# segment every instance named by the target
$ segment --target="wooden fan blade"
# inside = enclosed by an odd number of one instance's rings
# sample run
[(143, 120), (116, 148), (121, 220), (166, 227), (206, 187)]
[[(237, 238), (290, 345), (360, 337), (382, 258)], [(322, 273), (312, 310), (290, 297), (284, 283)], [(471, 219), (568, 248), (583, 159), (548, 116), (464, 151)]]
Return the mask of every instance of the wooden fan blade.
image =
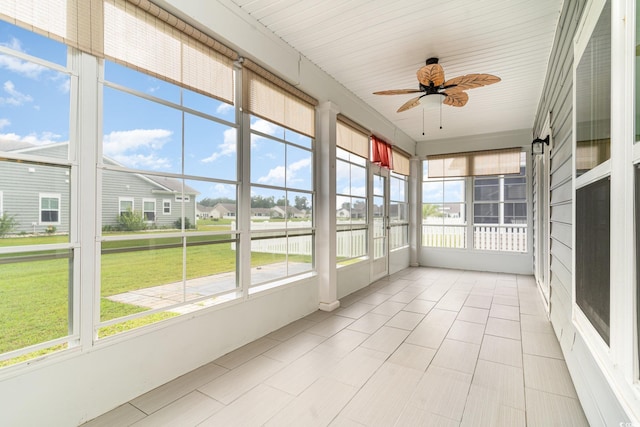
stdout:
[(430, 64), (420, 68), (417, 72), (417, 77), (419, 82), (425, 86), (429, 86), (433, 84), (433, 86), (441, 86), (444, 82), (444, 71), (441, 65), (437, 64)]
[(381, 95), (393, 95), (406, 94), (423, 92), (419, 89), (400, 89), (396, 90), (387, 90), (375, 92), (372, 94)]
[(456, 107), (460, 107), (464, 106), (467, 102), (469, 98), (468, 94), (463, 91), (450, 91), (448, 90), (444, 92), (447, 96), (444, 99), (443, 103), (452, 106)]
[(399, 113), (415, 107), (419, 105), (420, 103), (419, 101), (422, 96), (418, 96), (418, 97), (413, 98), (408, 101), (401, 106), (397, 111)]
[[(498, 77), (493, 75), (487, 74), (469, 74), (462, 76), (456, 77), (449, 80), (444, 83), (445, 88), (449, 91), (455, 90), (456, 91), (465, 90), (484, 86), (496, 83), (502, 80)], [(455, 86), (449, 89), (448, 86)]]

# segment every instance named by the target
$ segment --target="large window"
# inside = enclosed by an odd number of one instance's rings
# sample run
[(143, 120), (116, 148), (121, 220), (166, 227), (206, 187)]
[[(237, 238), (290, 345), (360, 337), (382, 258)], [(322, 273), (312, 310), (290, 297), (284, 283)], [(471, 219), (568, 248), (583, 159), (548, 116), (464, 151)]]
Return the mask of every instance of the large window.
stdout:
[(575, 301), (582, 313), (604, 341), (609, 345), (610, 299), (610, 209), (611, 191), (610, 176), (611, 88), (611, 23), (610, 4), (606, 1), (584, 50), (577, 55), (577, 66), (575, 70), (575, 117), (576, 123), (575, 168), (576, 205), (575, 224), (576, 241), (575, 256), (576, 269), (575, 276)]
[(481, 250), (495, 250), (500, 251), (527, 252), (527, 194), (525, 170), (524, 164), (526, 155), (522, 152), (521, 157), (522, 165), (520, 175), (503, 175), (484, 177), (476, 177), (473, 182), (474, 190), (473, 194), (474, 200), (473, 208), (474, 228), (474, 248)]
[(408, 245), (409, 220), (408, 215), (409, 210), (408, 195), (408, 180), (407, 176), (397, 174), (392, 172), (390, 175), (390, 198), (389, 215), (390, 219), (389, 242), (390, 250), (397, 249)]
[(422, 202), (422, 245), (429, 247), (454, 248), (467, 248), (466, 213), (466, 180), (462, 178), (429, 178), (428, 170), (429, 164), (426, 160), (423, 165)]
[(68, 347), (79, 340), (78, 320), (74, 314), (78, 308), (77, 283), (73, 280), (77, 267), (76, 249), (73, 244), (77, 238), (75, 225), (77, 221), (70, 208), (73, 196), (75, 166), (68, 155), (75, 143), (70, 130), (71, 116), (71, 100), (76, 98), (72, 88), (72, 68), (67, 66), (68, 50), (65, 45), (0, 21), (0, 82), (2, 89), (0, 96), (0, 261), (0, 281), (2, 297), (0, 303), (0, 368)]
[(337, 125), (336, 172), (336, 246), (337, 262), (338, 266), (351, 264), (363, 259), (368, 253), (368, 230), (369, 218), (368, 211), (367, 166), (369, 139), (366, 133), (360, 130), (357, 125), (352, 125), (339, 117)]

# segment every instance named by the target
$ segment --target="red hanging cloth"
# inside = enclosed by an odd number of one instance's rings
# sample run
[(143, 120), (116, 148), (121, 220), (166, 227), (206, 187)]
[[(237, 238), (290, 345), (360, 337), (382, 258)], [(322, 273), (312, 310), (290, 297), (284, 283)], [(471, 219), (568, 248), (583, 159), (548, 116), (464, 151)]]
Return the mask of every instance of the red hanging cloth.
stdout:
[(372, 146), (372, 161), (373, 163), (392, 170), (393, 168), (393, 162), (392, 149), (391, 145), (373, 135), (371, 136)]

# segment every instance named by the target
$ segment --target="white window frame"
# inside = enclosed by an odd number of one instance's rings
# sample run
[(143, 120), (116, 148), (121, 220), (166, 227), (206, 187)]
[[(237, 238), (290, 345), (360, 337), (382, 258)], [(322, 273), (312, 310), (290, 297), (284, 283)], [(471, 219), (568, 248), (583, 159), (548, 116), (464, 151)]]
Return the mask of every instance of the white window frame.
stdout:
[(118, 200), (118, 216), (122, 215), (122, 214), (127, 211), (123, 211), (122, 206), (122, 202), (130, 202), (131, 204), (131, 212), (134, 212), (135, 210), (134, 198), (132, 197), (119, 197)]
[[(404, 200), (395, 200), (391, 198), (391, 190), (389, 193), (389, 209), (393, 203), (396, 202), (398, 206), (406, 205), (407, 209), (406, 213), (407, 217), (403, 222), (395, 222), (389, 221), (389, 226), (391, 227), (389, 230), (389, 251), (392, 252), (409, 246), (409, 213), (410, 209), (409, 202), (409, 177), (395, 172), (391, 171), (389, 178), (390, 187), (392, 184), (394, 179), (398, 179), (402, 181), (405, 187), (404, 192)], [(391, 230), (394, 228), (406, 228), (407, 236), (407, 240), (406, 244), (400, 246), (394, 247), (391, 246)]]
[[(146, 223), (154, 223), (157, 219), (157, 203), (156, 199), (150, 198), (143, 198), (142, 203), (142, 214), (144, 219)], [(153, 211), (152, 211), (145, 209), (145, 204), (147, 203), (153, 203)], [(147, 212), (153, 212), (153, 220), (149, 220), (145, 217)]]
[[(39, 225), (61, 225), (61, 193), (39, 193), (39, 210), (38, 221)], [(43, 209), (42, 204), (43, 199), (57, 199), (58, 203), (57, 216), (57, 221), (43, 221), (42, 218)], [(54, 211), (51, 209), (47, 209), (47, 211)]]
[[(165, 215), (171, 215), (171, 199), (163, 199), (162, 202), (162, 214)], [(167, 212), (167, 208), (168, 206), (168, 210)]]

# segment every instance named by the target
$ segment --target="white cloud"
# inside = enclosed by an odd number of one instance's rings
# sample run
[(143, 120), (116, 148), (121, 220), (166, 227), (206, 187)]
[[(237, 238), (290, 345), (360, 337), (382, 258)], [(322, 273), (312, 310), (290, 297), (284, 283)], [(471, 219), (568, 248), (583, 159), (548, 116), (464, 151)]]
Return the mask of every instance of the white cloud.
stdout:
[(65, 94), (69, 93), (70, 89), (70, 79), (65, 79), (62, 83), (58, 85), (58, 89), (61, 90), (59, 91)]
[(5, 127), (10, 125), (11, 123), (9, 119), (3, 118), (1, 119), (0, 120), (0, 129), (4, 128)]
[(0, 105), (8, 105), (19, 106), (29, 102), (33, 101), (33, 98), (29, 95), (24, 94), (17, 90), (14, 85), (12, 81), (8, 80), (3, 85), (3, 90), (8, 96), (4, 97), (0, 97)]
[(283, 185), (285, 176), (285, 166), (277, 166), (269, 171), (267, 175), (259, 178), (257, 181), (258, 183), (276, 185)]
[[(48, 68), (31, 62), (25, 61), (9, 55), (0, 54), (0, 67), (19, 74), (36, 80)], [(21, 42), (17, 38), (12, 38), (8, 41), (10, 42), (0, 43), (1, 45), (20, 52), (24, 52)]]
[(155, 152), (162, 149), (165, 144), (169, 141), (172, 134), (171, 130), (161, 129), (135, 129), (126, 131), (114, 131), (103, 136), (103, 151), (105, 155), (128, 167), (151, 169), (155, 170), (162, 169), (167, 169), (171, 167), (171, 160), (167, 158), (158, 156)]
[(13, 141), (17, 141), (30, 143), (36, 145), (44, 145), (56, 143), (65, 142), (60, 140), (61, 135), (55, 134), (51, 132), (43, 132), (39, 134), (35, 133), (29, 134), (25, 136), (21, 136), (14, 133), (10, 133), (0, 134), (0, 140)]
[(202, 159), (202, 163), (210, 163), (215, 161), (219, 158), (223, 156), (229, 156), (235, 154), (237, 150), (236, 128), (230, 128), (224, 131), (223, 143), (218, 146), (219, 151), (212, 153), (209, 157)]
[(229, 196), (233, 194), (229, 185), (221, 184), (217, 184), (212, 188), (214, 188), (214, 192), (218, 197), (222, 197)]
[(234, 109), (234, 107), (233, 105), (222, 102), (216, 109), (216, 112), (219, 114), (225, 114)]
[[(260, 177), (257, 182), (262, 184), (281, 185), (284, 183), (285, 177), (285, 166), (278, 166), (269, 170), (266, 176)], [(302, 180), (296, 179), (296, 173), (300, 170), (309, 167), (312, 159), (306, 158), (291, 164), (286, 170), (286, 177), (289, 184), (300, 181)]]

